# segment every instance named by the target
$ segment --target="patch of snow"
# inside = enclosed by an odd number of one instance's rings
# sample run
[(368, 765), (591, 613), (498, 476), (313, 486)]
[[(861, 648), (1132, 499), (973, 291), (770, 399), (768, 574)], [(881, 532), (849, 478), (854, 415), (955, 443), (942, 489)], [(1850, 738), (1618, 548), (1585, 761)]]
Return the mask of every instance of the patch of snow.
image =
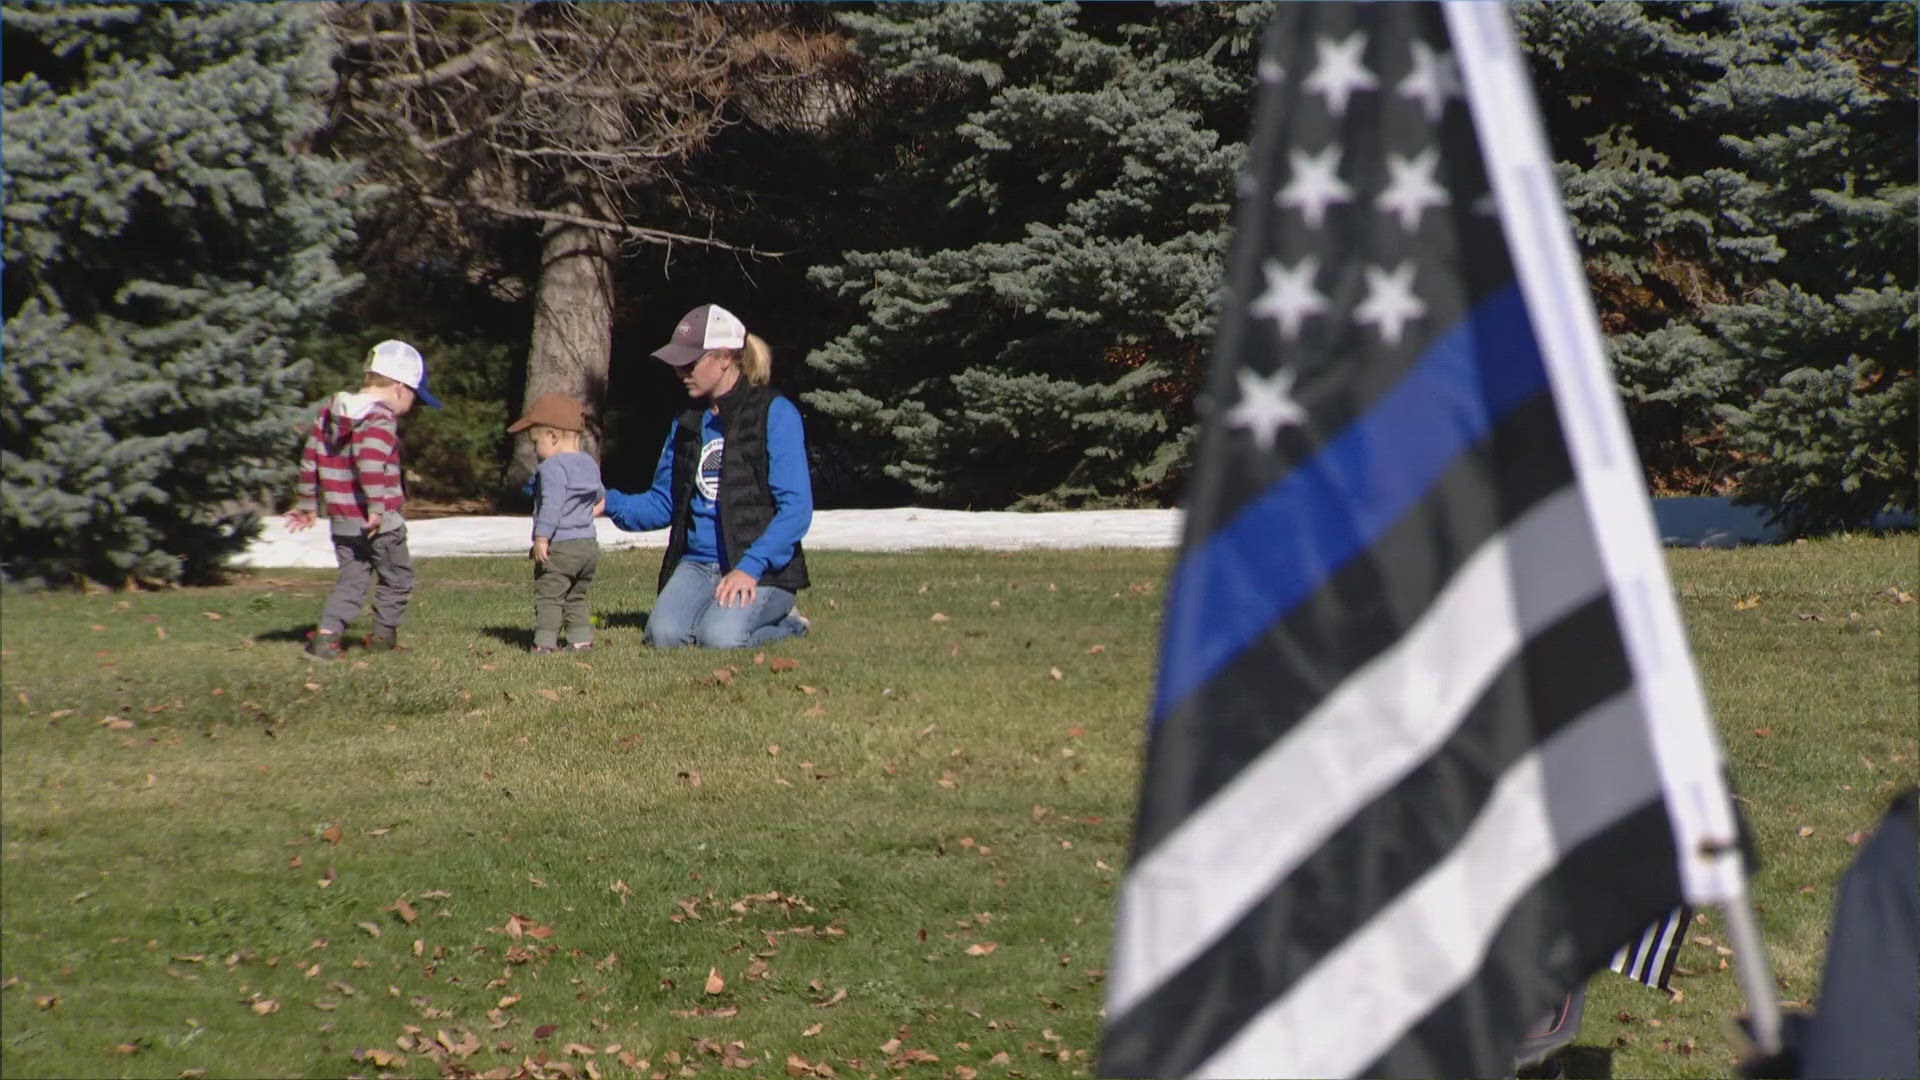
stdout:
[[(1012, 550), (1035, 548), (1172, 548), (1179, 544), (1181, 516), (1178, 510), (1126, 510), (1037, 513), (953, 511), (911, 508), (816, 511), (804, 542), (810, 550), (887, 551), (941, 548)], [(475, 516), (439, 518), (407, 522), (409, 550), (415, 559), (448, 556), (524, 555), (531, 544), (530, 518), (523, 516)], [(267, 517), (262, 535), (235, 561), (236, 566), (259, 568), (333, 568), (337, 564), (325, 522), (301, 533), (288, 533), (283, 517)], [(595, 522), (602, 551), (665, 547), (668, 531), (625, 533), (603, 517)]]

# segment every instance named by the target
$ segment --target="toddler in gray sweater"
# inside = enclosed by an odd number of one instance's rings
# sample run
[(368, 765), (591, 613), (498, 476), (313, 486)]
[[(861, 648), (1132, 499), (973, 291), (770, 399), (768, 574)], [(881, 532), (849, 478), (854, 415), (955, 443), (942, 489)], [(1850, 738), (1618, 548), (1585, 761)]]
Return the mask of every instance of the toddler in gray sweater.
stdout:
[(534, 562), (534, 653), (557, 653), (562, 626), (571, 651), (591, 649), (594, 639), (587, 596), (600, 556), (595, 523), (605, 493), (597, 462), (581, 448), (585, 425), (584, 408), (576, 398), (552, 393), (537, 400), (528, 413), (509, 427), (509, 432), (529, 431), (540, 463), (533, 479), (534, 503), (532, 558)]

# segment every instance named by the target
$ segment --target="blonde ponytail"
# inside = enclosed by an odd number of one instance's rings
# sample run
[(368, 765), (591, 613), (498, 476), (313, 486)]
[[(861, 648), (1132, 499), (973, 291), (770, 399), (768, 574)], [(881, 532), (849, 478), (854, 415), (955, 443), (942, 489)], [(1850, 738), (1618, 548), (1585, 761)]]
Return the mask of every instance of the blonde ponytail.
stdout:
[(750, 384), (756, 386), (766, 386), (771, 379), (771, 348), (760, 336), (749, 333), (746, 337), (745, 346), (738, 354), (741, 372)]

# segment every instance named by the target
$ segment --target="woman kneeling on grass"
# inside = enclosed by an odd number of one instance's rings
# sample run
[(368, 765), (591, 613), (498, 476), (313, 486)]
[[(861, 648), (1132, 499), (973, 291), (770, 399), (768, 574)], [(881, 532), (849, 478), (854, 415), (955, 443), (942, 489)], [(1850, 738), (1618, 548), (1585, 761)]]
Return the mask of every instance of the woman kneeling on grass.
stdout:
[(811, 524), (811, 482), (800, 415), (791, 402), (767, 386), (771, 371), (770, 347), (729, 311), (711, 304), (696, 308), (680, 321), (669, 344), (651, 354), (675, 368), (693, 403), (671, 427), (649, 491), (637, 493), (606, 491), (606, 514), (621, 530), (648, 531), (672, 525), (659, 579), (660, 596), (648, 620), (647, 637), (656, 647), (702, 646), (724, 648), (755, 646), (809, 632), (810, 621), (793, 611), (796, 592), (809, 584), (801, 540)]

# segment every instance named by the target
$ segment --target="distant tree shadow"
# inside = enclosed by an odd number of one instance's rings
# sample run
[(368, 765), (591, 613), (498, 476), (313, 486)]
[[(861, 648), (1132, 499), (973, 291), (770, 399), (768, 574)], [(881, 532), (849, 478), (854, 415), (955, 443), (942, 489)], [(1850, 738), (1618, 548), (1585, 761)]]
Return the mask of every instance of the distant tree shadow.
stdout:
[(489, 626), (482, 628), (482, 633), (510, 646), (524, 650), (530, 650), (534, 643), (534, 634), (531, 629), (523, 627)]

